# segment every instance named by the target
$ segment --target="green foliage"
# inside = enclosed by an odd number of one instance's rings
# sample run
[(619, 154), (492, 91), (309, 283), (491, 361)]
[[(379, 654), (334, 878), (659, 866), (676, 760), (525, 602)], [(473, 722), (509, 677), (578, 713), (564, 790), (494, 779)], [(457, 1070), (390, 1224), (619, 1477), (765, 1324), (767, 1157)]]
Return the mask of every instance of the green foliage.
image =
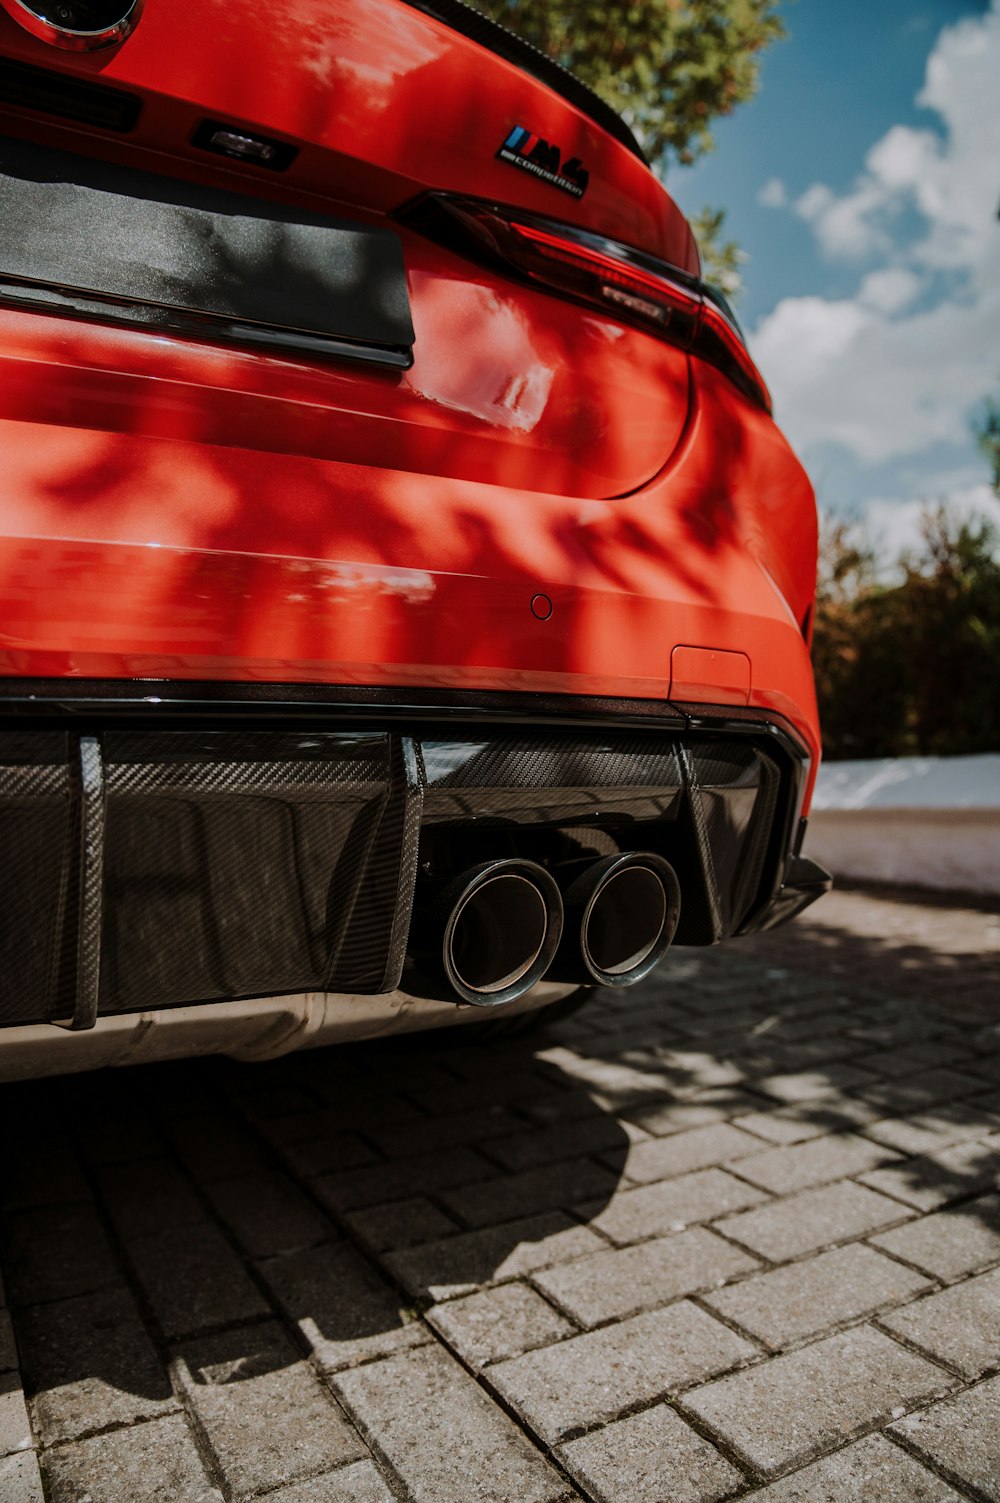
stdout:
[(974, 430), (980, 449), (990, 466), (991, 474), (991, 482), (995, 491), (1000, 495), (1000, 400), (991, 398), (986, 401), (984, 414), (975, 426)]
[(879, 584), (874, 551), (859, 529), (840, 523), (826, 526), (822, 539), (813, 651), (825, 754), (833, 758), (926, 754), (958, 754), (1000, 750), (1000, 534), (987, 518), (959, 519), (939, 505), (924, 510), (920, 548), (898, 560), (900, 583)]
[(705, 280), (721, 290), (730, 301), (737, 300), (742, 290), (741, 268), (747, 257), (734, 240), (723, 240), (722, 235), (725, 224), (725, 210), (705, 207), (689, 220), (698, 244), (702, 265), (702, 273)]
[(662, 163), (669, 157), (688, 164), (712, 146), (711, 122), (753, 96), (759, 79), (758, 53), (784, 33), (777, 0), (599, 0), (474, 0), (478, 7), (528, 40), (576, 74), (626, 119), (653, 162)]

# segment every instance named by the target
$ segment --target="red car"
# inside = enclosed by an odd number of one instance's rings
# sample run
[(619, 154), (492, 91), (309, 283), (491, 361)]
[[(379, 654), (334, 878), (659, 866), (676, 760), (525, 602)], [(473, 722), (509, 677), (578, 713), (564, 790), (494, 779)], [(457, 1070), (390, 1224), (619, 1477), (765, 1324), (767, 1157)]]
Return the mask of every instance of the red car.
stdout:
[(0, 1068), (9, 1076), (219, 1049), (259, 1058), (296, 1046), (542, 1006), (583, 987), (632, 985), (675, 943), (703, 946), (788, 919), (824, 890), (829, 878), (799, 852), (820, 745), (809, 653), (817, 524), (809, 481), (771, 418), (769, 395), (726, 303), (702, 282), (695, 240), (623, 122), (571, 74), (458, 0), (296, 0), (242, 7), (218, 0), (0, 0), (0, 915)]

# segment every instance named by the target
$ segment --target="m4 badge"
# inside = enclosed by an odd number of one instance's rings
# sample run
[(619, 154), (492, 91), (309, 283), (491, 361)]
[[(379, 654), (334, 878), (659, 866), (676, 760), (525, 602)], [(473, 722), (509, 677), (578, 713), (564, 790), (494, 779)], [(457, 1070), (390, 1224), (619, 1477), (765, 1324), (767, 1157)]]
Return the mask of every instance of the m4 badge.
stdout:
[(583, 196), (589, 181), (589, 174), (576, 156), (562, 163), (560, 147), (550, 143), (521, 125), (517, 125), (510, 132), (497, 152), (498, 158), (532, 173), (549, 184), (578, 198)]

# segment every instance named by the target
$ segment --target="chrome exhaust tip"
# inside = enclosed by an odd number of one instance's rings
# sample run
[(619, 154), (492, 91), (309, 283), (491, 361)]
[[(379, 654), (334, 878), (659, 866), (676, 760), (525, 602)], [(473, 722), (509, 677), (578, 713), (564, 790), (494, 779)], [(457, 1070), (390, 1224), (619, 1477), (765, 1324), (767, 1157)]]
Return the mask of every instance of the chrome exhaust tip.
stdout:
[(566, 917), (563, 943), (552, 972), (554, 978), (579, 980), (614, 987), (632, 986), (649, 974), (663, 958), (673, 940), (680, 914), (680, 886), (672, 866), (654, 853), (629, 853), (609, 857), (592, 865), (569, 885), (564, 894)]
[(507, 859), (488, 862), (461, 875), (444, 894), (438, 910), (445, 914), (442, 934), (441, 961), (446, 981), (461, 1000), (481, 1007), (495, 1007), (523, 995), (545, 974), (558, 948), (563, 926), (562, 900), (555, 880), (541, 867), (530, 861)]

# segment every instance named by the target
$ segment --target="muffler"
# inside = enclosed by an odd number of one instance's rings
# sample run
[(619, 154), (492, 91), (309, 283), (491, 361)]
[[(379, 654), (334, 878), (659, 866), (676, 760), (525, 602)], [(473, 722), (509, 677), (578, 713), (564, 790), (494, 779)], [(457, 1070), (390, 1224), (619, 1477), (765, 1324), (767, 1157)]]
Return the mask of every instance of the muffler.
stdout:
[(549, 973), (551, 978), (612, 987), (631, 986), (647, 976), (663, 958), (674, 937), (680, 913), (680, 890), (677, 876), (667, 861), (651, 852), (613, 855), (593, 864), (566, 884), (563, 893), (565, 916), (562, 943)]
[(516, 999), (536, 984), (547, 971), (558, 948), (563, 926), (563, 907), (558, 885), (548, 872), (531, 861), (502, 858), (484, 863), (455, 878), (415, 919), (410, 951), (420, 968), (438, 974), (455, 997), (479, 1007), (493, 1007)]

